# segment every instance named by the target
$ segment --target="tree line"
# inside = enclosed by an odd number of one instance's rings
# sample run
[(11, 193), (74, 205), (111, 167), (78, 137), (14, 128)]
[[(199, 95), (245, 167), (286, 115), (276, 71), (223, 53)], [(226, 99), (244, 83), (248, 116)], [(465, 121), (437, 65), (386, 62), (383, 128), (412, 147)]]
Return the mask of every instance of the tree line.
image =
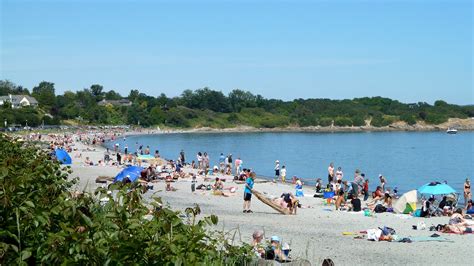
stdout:
[[(430, 124), (439, 124), (445, 122), (450, 118), (463, 118), (474, 117), (474, 105), (464, 106), (450, 104), (440, 99), (432, 105), (425, 102), (405, 103), (382, 97), (367, 97), (341, 100), (321, 99), (297, 99), (290, 101), (268, 99), (237, 88), (226, 95), (220, 91), (207, 88), (183, 91), (181, 95), (176, 97), (169, 97), (162, 93), (157, 96), (152, 96), (142, 93), (138, 90), (131, 90), (126, 97), (113, 90), (105, 91), (102, 85), (96, 84), (76, 92), (67, 91), (60, 95), (56, 95), (54, 83), (45, 81), (41, 82), (30, 91), (7, 80), (0, 81), (0, 95), (17, 94), (31, 95), (37, 99), (40, 107), (36, 109), (26, 107), (14, 110), (8, 105), (3, 105), (0, 120), (6, 120), (10, 123), (24, 124), (28, 119), (28, 125), (35, 126), (43, 124), (75, 123), (93, 125), (105, 124), (110, 125), (139, 125), (145, 127), (156, 126), (179, 127), (183, 128), (198, 127), (226, 128), (242, 125), (264, 128), (295, 126), (363, 126), (369, 124), (376, 127), (386, 126), (398, 121), (403, 121), (410, 125), (423, 121)], [(108, 100), (128, 99), (132, 105), (99, 104), (103, 99)]]

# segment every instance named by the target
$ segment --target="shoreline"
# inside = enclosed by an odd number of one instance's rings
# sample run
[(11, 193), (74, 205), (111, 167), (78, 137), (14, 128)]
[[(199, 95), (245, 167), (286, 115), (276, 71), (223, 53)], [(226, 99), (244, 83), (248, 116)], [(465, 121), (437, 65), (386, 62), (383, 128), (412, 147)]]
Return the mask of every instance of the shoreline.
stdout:
[[(432, 265), (435, 258), (437, 264), (469, 265), (470, 259), (462, 254), (469, 254), (473, 235), (462, 235), (442, 234), (439, 242), (429, 237), (433, 233), (428, 230), (413, 230), (412, 226), (424, 221), (427, 227), (448, 222), (449, 217), (420, 218), (401, 214), (382, 213), (367, 217), (362, 213), (336, 211), (333, 204), (327, 205), (323, 199), (313, 197), (314, 191), (313, 186), (303, 185), (304, 197), (299, 198), (304, 208), (299, 209), (297, 215), (282, 215), (254, 197), (251, 202), (252, 214), (242, 214), (242, 208), (244, 185), (233, 181), (229, 176), (224, 183), (225, 188), (235, 187), (237, 192), (227, 197), (218, 196), (207, 190), (198, 190), (192, 194), (190, 187), (192, 181), (188, 178), (182, 178), (172, 183), (176, 191), (166, 191), (164, 180), (153, 183), (154, 188), (142, 195), (146, 202), (155, 197), (160, 197), (165, 205), (183, 214), (186, 208), (199, 205), (202, 212), (198, 218), (217, 214), (219, 224), (208, 229), (223, 230), (229, 237), (235, 233), (235, 243), (250, 242), (252, 233), (256, 230), (262, 230), (267, 240), (273, 235), (277, 235), (286, 243), (290, 244), (292, 257), (306, 259), (314, 265), (321, 265), (323, 258), (330, 258), (338, 265), (384, 265), (399, 264)], [(79, 177), (79, 182), (74, 189), (91, 193), (102, 184), (95, 182), (98, 176), (115, 176), (124, 167), (110, 166), (85, 166), (82, 162), (87, 155), (94, 161), (101, 159), (105, 148), (101, 145), (93, 145), (75, 142), (73, 146), (79, 150), (70, 153), (73, 160), (71, 167), (72, 173), (69, 178)], [(384, 226), (394, 228), (400, 237), (408, 237), (419, 240), (409, 244), (402, 243), (376, 242), (355, 238), (360, 231)], [(254, 188), (261, 192), (276, 196), (289, 192), (294, 192), (294, 185), (290, 183), (256, 182)], [(207, 180), (198, 177), (198, 184), (213, 184), (213, 175)], [(82, 152), (82, 160), (75, 157)], [(185, 167), (186, 172), (191, 170)], [(143, 134), (148, 132), (137, 132)]]
[(397, 132), (440, 132), (445, 131), (449, 128), (455, 128), (460, 132), (470, 132), (474, 131), (474, 118), (462, 119), (450, 118), (447, 122), (437, 125), (431, 125), (423, 123), (418, 123), (414, 125), (409, 125), (403, 122), (398, 122), (391, 125), (382, 127), (366, 126), (361, 126), (357, 127), (353, 126), (329, 126), (325, 127), (319, 126), (313, 126), (303, 127), (295, 126), (268, 128), (258, 128), (250, 126), (238, 126), (230, 128), (214, 128), (208, 127), (186, 128), (173, 128), (155, 129), (143, 128), (139, 131), (135, 130), (123, 133), (127, 136), (137, 135), (156, 134), (196, 133), (258, 133), (262, 132), (265, 133), (269, 132), (280, 133), (344, 133)]

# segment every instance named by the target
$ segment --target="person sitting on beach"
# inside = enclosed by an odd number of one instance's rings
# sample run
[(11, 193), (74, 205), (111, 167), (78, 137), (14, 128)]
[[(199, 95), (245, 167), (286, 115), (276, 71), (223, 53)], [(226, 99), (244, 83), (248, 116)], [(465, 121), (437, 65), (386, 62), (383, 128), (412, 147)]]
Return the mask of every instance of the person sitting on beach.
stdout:
[(172, 176), (168, 174), (165, 179), (166, 187), (166, 191), (172, 191), (173, 189), (171, 185), (172, 180), (173, 180)]
[(366, 204), (368, 205), (373, 205), (378, 201), (383, 199), (384, 195), (382, 188), (379, 186), (377, 186), (376, 190), (372, 193), (372, 197), (373, 197), (372, 201), (369, 203)]
[(90, 157), (86, 157), (85, 162), (84, 162), (86, 166), (93, 166), (93, 162), (88, 158)]
[(264, 258), (265, 253), (265, 249), (262, 242), (264, 238), (264, 234), (262, 231), (258, 230), (254, 232), (252, 236), (252, 243), (253, 251), (258, 258)]
[(289, 261), (287, 257), (284, 253), (281, 248), (281, 242), (279, 237), (277, 236), (272, 236), (271, 239), (270, 245), (266, 250), (265, 255), (265, 259), (270, 260), (276, 260), (281, 262), (285, 261)]
[(357, 212), (361, 211), (361, 200), (357, 197), (354, 195), (352, 195), (351, 204), (350, 210), (355, 211), (353, 212)]
[(438, 208), (436, 211), (440, 213), (445, 216), (447, 216), (452, 215), (453, 211), (452, 212), (452, 207), (449, 202), (447, 198), (447, 196), (443, 196), (443, 197), (438, 206)]
[(343, 210), (343, 209), (345, 206), (346, 200), (345, 202), (344, 193), (343, 191), (339, 191), (339, 194), (338, 192), (337, 197), (335, 202), (335, 206), (336, 210)]
[(322, 182), (321, 178), (318, 178), (316, 181), (315, 190), (316, 188), (316, 193), (320, 193), (324, 192), (322, 190)]
[(471, 200), (469, 200), (466, 206), (466, 214), (474, 214), (474, 210), (473, 201)]
[(424, 198), (422, 200), (422, 206), (421, 210), (420, 217), (431, 217), (431, 207), (434, 201), (434, 198), (429, 198), (431, 199), (427, 200)]
[(213, 190), (218, 190), (222, 191), (224, 189), (224, 185), (222, 181), (221, 181), (219, 177), (216, 177), (214, 185), (212, 186)]
[(383, 205), (387, 208), (392, 208), (392, 197), (389, 192), (390, 191), (386, 191), (384, 196), (384, 200)]
[(337, 180), (335, 183), (334, 181), (332, 185), (333, 187), (333, 191), (335, 191), (335, 194), (339, 194), (338, 193), (342, 188), (342, 180)]

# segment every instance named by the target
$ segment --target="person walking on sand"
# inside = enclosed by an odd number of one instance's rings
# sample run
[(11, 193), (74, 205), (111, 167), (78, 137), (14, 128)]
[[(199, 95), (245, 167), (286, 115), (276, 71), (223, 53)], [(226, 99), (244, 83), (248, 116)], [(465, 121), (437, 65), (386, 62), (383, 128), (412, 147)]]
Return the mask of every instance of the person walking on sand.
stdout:
[(466, 178), (464, 185), (464, 200), (465, 202), (464, 204), (466, 207), (468, 202), (471, 198), (471, 187), (469, 178)]
[(253, 185), (254, 185), (255, 176), (255, 172), (252, 172), (248, 178), (246, 180), (245, 188), (244, 192), (244, 196), (243, 213), (251, 213), (254, 212), (250, 210), (251, 201)]
[(282, 166), (280, 176), (281, 174), (281, 181), (282, 183), (286, 183), (286, 175), (287, 171), (286, 166)]
[(280, 176), (280, 164), (279, 160), (276, 160), (275, 163), (275, 169), (274, 167), (275, 173), (275, 180), (277, 180)]
[(334, 164), (331, 162), (328, 168), (328, 182), (329, 184), (333, 182), (334, 178)]

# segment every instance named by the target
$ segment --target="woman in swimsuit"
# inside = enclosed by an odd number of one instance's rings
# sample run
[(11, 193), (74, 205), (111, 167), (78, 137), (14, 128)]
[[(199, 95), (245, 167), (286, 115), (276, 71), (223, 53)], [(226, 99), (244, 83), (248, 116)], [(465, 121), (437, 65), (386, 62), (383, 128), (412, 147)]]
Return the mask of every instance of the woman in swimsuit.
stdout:
[(466, 178), (466, 180), (464, 184), (464, 197), (465, 203), (464, 205), (466, 206), (468, 201), (471, 199), (471, 189), (470, 182), (469, 178)]

